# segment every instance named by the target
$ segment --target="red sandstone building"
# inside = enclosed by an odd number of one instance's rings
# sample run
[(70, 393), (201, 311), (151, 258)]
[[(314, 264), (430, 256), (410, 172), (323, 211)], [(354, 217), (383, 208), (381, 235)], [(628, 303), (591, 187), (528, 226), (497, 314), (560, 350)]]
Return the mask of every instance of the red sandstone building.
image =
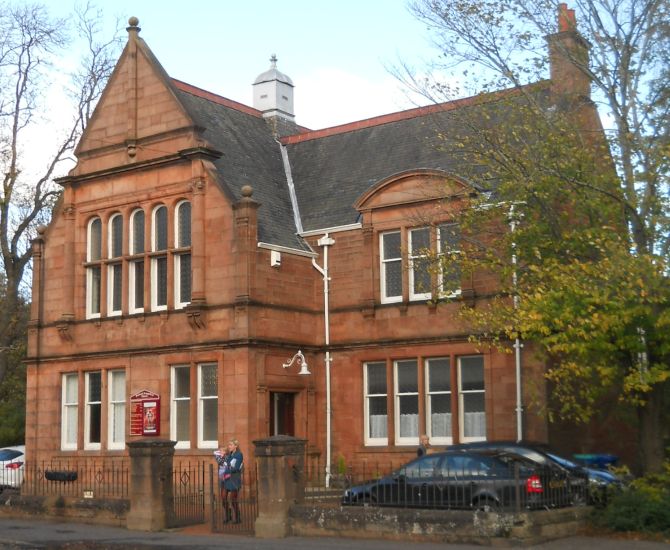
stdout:
[[(237, 436), (246, 450), (254, 439), (284, 433), (307, 439), (309, 452), (323, 460), (413, 456), (420, 434), (427, 433), (434, 445), (485, 439), (523, 438), (549, 440), (547, 421), (537, 414), (517, 415), (517, 365), (524, 385), (520, 400), (526, 406), (530, 387), (543, 388), (543, 367), (526, 351), (518, 364), (514, 355), (476, 349), (455, 313), (465, 299), (474, 306), (495, 288), (485, 276), (459, 279), (442, 305), (433, 304), (445, 283), (414, 262), (426, 246), (440, 252), (458, 248), (458, 229), (440, 204), (447, 197), (478, 190), (459, 176), (457, 158), (440, 145), (436, 124), (448, 129), (453, 110), (479, 108), (473, 99), (401, 112), (316, 132), (297, 126), (293, 115), (293, 83), (273, 65), (255, 81), (253, 109), (169, 77), (140, 37), (137, 21), (131, 19), (127, 45), (77, 149), (78, 165), (61, 182), (64, 195), (51, 223), (35, 241), (32, 321), (29, 333), (27, 443), (29, 458), (124, 455), (127, 440), (154, 436), (176, 440), (177, 455), (208, 456), (220, 443)], [(547, 94), (588, 93), (588, 82), (553, 48), (552, 79), (540, 85)], [(550, 45), (579, 39), (567, 26), (550, 39)], [(286, 364), (300, 349), (308, 364)]]

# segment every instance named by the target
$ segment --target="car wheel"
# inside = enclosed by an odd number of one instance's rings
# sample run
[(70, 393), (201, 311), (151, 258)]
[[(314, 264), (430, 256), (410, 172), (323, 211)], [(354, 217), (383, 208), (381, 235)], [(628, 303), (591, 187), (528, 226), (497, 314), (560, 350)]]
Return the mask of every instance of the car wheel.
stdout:
[(493, 512), (498, 512), (500, 508), (499, 504), (494, 500), (486, 498), (487, 499), (481, 499), (475, 502), (474, 507), (475, 511), (480, 511), (488, 513)]

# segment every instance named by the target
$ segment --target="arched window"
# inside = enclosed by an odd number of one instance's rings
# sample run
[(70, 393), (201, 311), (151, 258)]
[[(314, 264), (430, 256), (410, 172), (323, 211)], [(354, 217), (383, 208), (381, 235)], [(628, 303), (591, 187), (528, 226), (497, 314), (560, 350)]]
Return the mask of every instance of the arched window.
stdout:
[(119, 214), (115, 214), (109, 219), (108, 228), (108, 254), (109, 262), (107, 268), (107, 315), (120, 315), (122, 311), (122, 263), (121, 259), (122, 255), (123, 233), (123, 217)]
[(144, 277), (145, 263), (144, 259), (145, 245), (145, 215), (143, 209), (137, 209), (131, 213), (129, 229), (129, 249), (131, 257), (129, 264), (129, 313), (139, 313), (144, 311)]
[(151, 293), (151, 306), (154, 311), (167, 309), (167, 251), (168, 245), (167, 240), (168, 230), (167, 213), (168, 215), (167, 207), (163, 205), (159, 205), (153, 210), (152, 217), (152, 252), (164, 252), (161, 254), (153, 254), (151, 260), (151, 274), (152, 278)]
[(86, 298), (86, 314), (87, 318), (95, 318), (100, 317), (101, 285), (101, 268), (102, 246), (102, 223), (100, 218), (96, 217), (89, 221), (87, 229)]
[(176, 249), (174, 258), (175, 260), (175, 307), (185, 307), (191, 300), (191, 204), (187, 201), (182, 201), (176, 205), (175, 214), (175, 237)]

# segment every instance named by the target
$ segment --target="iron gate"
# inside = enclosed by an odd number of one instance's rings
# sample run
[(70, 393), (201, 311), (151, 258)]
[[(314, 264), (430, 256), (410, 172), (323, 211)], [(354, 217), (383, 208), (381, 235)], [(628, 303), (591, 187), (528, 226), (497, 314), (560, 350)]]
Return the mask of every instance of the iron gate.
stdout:
[(173, 465), (173, 512), (169, 527), (180, 527), (205, 522), (205, 462), (189, 462)]
[(257, 496), (257, 484), (255, 468), (245, 466), (245, 470), (242, 474), (242, 485), (235, 503), (229, 496), (227, 504), (223, 502), (216, 469), (210, 463), (209, 470), (210, 507), (211, 512), (212, 532), (219, 532), (250, 535), (254, 535), (255, 521), (258, 515)]

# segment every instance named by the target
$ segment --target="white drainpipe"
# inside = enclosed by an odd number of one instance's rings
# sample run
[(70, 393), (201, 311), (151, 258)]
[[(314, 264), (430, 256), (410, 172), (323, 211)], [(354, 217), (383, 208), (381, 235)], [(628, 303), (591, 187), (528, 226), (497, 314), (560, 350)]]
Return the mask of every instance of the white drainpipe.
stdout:
[(325, 342), (326, 395), (326, 456), (325, 479), (326, 487), (330, 487), (331, 469), (331, 377), (330, 371), (331, 361), (329, 346), (330, 342), (329, 317), (329, 282), (330, 280), (328, 272), (328, 247), (333, 245), (336, 242), (327, 233), (317, 241), (317, 244), (323, 248), (323, 253), (324, 263), (322, 268), (317, 264), (315, 259), (312, 257), (312, 265), (319, 271), (323, 277), (324, 291), (324, 320)]
[[(515, 355), (516, 411), (517, 441), (523, 440), (523, 407), (522, 396), (521, 373), (521, 350), (523, 346), (518, 335), (518, 331), (514, 342)], [(513, 302), (513, 306), (516, 312), (519, 306), (519, 299), (517, 286), (518, 282), (517, 277), (517, 264), (516, 243), (513, 239), (512, 246), (512, 257), (511, 259), (513, 268), (512, 279), (514, 291)], [(515, 217), (514, 204), (512, 204), (509, 211), (510, 225), (510, 229), (513, 236), (516, 229), (517, 222)]]

